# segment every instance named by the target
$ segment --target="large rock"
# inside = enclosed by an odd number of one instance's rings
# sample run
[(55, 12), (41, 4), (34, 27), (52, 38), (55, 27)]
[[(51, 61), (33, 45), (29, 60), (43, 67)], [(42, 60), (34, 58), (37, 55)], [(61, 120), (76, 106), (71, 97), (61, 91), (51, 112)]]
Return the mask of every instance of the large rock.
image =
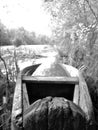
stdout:
[[(54, 98), (50, 97), (46, 97), (46, 98), (38, 100), (29, 107), (26, 111), (24, 115), (24, 126), (25, 130), (85, 130), (86, 128), (86, 122), (85, 115), (81, 109), (73, 103), (69, 101), (64, 98), (60, 98), (56, 97)], [(21, 124), (20, 122), (19, 124)]]

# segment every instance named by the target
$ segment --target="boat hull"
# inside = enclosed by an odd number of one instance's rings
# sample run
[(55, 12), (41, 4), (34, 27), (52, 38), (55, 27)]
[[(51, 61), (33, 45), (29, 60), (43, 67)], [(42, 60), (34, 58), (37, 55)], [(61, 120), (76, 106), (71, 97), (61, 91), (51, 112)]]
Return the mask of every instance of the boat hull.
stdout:
[[(31, 66), (27, 68), (26, 67), (23, 71), (22, 70), (18, 76), (15, 89), (13, 104), (12, 115), (12, 130), (21, 130), (24, 125), (23, 126), (22, 120), (23, 122), (22, 117), (24, 117), (24, 114), (26, 111), (35, 109), (36, 108), (30, 109), (31, 108), (30, 106), (37, 100), (41, 98), (42, 99), (48, 96), (57, 97), (62, 97), (66, 100), (67, 100), (76, 106), (82, 110), (82, 113), (84, 113), (86, 121), (86, 127), (93, 129), (92, 128), (94, 119), (92, 102), (90, 97), (88, 89), (85, 81), (81, 73), (75, 68), (71, 66), (62, 64), (59, 66), (63, 67), (63, 70), (67, 71), (67, 73), (69, 77), (67, 78), (59, 75), (59, 78), (57, 73), (56, 77), (55, 75), (52, 76), (50, 72), (49, 76), (45, 75), (44, 76), (40, 75), (37, 75), (38, 73), (39, 72), (35, 73), (35, 72), (40, 65)], [(42, 90), (41, 87), (38, 94), (38, 92), (34, 95), (36, 96), (37, 94), (37, 98), (35, 98), (36, 100), (35, 100), (30, 103), (29, 95), (28, 93), (27, 86), (29, 87), (31, 85), (26, 85), (28, 84), (26, 83), (32, 84), (32, 88), (34, 87), (34, 83), (37, 84), (37, 83), (42, 84), (47, 83), (48, 85), (49, 86), (45, 89), (42, 85)], [(52, 89), (53, 90), (49, 93), (51, 85), (58, 83), (60, 87), (61, 84), (61, 89), (57, 89), (56, 84), (54, 90)], [(73, 92), (73, 97), (71, 100), (66, 98), (69, 96), (69, 94), (67, 97), (63, 95), (69, 93), (71, 93), (72, 90)], [(63, 89), (62, 84), (64, 84), (66, 89), (64, 90), (64, 87)], [(70, 89), (73, 85), (74, 86), (74, 90)], [(64, 92), (62, 91), (66, 91), (66, 93), (62, 93)], [(33, 90), (33, 91), (35, 90), (36, 91), (35, 87)], [(78, 110), (79, 109), (75, 110), (78, 111)], [(47, 94), (46, 92), (47, 89)], [(53, 91), (53, 95), (52, 93)], [(35, 75), (32, 75), (33, 74)], [(28, 77), (25, 77), (26, 76)], [(66, 87), (67, 86), (69, 87)], [(29, 91), (30, 93), (30, 90)], [(39, 96), (40, 95), (42, 96)]]

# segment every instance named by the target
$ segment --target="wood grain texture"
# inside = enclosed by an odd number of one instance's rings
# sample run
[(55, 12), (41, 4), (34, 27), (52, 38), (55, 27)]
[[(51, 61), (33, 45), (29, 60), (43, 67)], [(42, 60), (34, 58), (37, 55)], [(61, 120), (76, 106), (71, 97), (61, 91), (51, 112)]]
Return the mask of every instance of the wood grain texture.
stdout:
[(59, 83), (64, 83), (75, 84), (79, 84), (79, 79), (76, 77), (63, 77), (65, 76), (61, 77), (61, 76), (56, 77), (52, 77), (42, 76), (44, 77), (39, 76), (35, 77), (37, 76), (33, 77), (35, 76), (23, 76), (23, 80), (22, 78), (23, 82), (48, 82), (46, 83), (51, 82), (56, 83), (54, 82)]
[(86, 122), (85, 115), (81, 109), (73, 103), (69, 101), (64, 98), (60, 98), (56, 97), (54, 98), (50, 97), (46, 97), (45, 99), (39, 100), (30, 106), (26, 112), (24, 114), (24, 126), (25, 130), (85, 130), (86, 128)]

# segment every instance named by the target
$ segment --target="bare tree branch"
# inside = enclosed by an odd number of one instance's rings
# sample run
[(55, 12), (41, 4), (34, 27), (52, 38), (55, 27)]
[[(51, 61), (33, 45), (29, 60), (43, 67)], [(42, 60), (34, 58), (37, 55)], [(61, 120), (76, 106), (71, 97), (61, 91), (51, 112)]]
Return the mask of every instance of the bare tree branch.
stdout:
[(4, 59), (0, 56), (0, 59), (3, 63), (5, 68), (6, 74), (7, 85), (6, 90), (6, 96), (8, 102), (8, 93), (9, 81), (8, 73), (6, 63)]
[(98, 21), (98, 16), (97, 18), (96, 14), (91, 6), (89, 2), (89, 0), (85, 0), (87, 3), (90, 9), (96, 20), (97, 23)]

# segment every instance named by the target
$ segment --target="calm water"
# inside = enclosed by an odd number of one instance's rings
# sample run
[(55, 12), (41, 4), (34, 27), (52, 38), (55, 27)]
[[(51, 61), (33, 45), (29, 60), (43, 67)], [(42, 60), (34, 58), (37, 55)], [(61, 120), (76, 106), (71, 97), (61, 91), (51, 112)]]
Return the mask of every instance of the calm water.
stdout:
[[(14, 49), (16, 50), (16, 54), (18, 66), (19, 66), (20, 70), (26, 67), (27, 66), (37, 63), (41, 63), (42, 62), (48, 57), (53, 56), (57, 54), (57, 52), (54, 48), (53, 46), (47, 45), (22, 45), (22, 46), (14, 48), (14, 46), (3, 46), (0, 48), (1, 50), (0, 49), (3, 58), (5, 59), (6, 63), (9, 67), (10, 64), (10, 68), (12, 66), (14, 66), (15, 59), (14, 58)], [(4, 66), (2, 62), (0, 62), (0, 69), (1, 67), (3, 72), (5, 70), (4, 67)]]

